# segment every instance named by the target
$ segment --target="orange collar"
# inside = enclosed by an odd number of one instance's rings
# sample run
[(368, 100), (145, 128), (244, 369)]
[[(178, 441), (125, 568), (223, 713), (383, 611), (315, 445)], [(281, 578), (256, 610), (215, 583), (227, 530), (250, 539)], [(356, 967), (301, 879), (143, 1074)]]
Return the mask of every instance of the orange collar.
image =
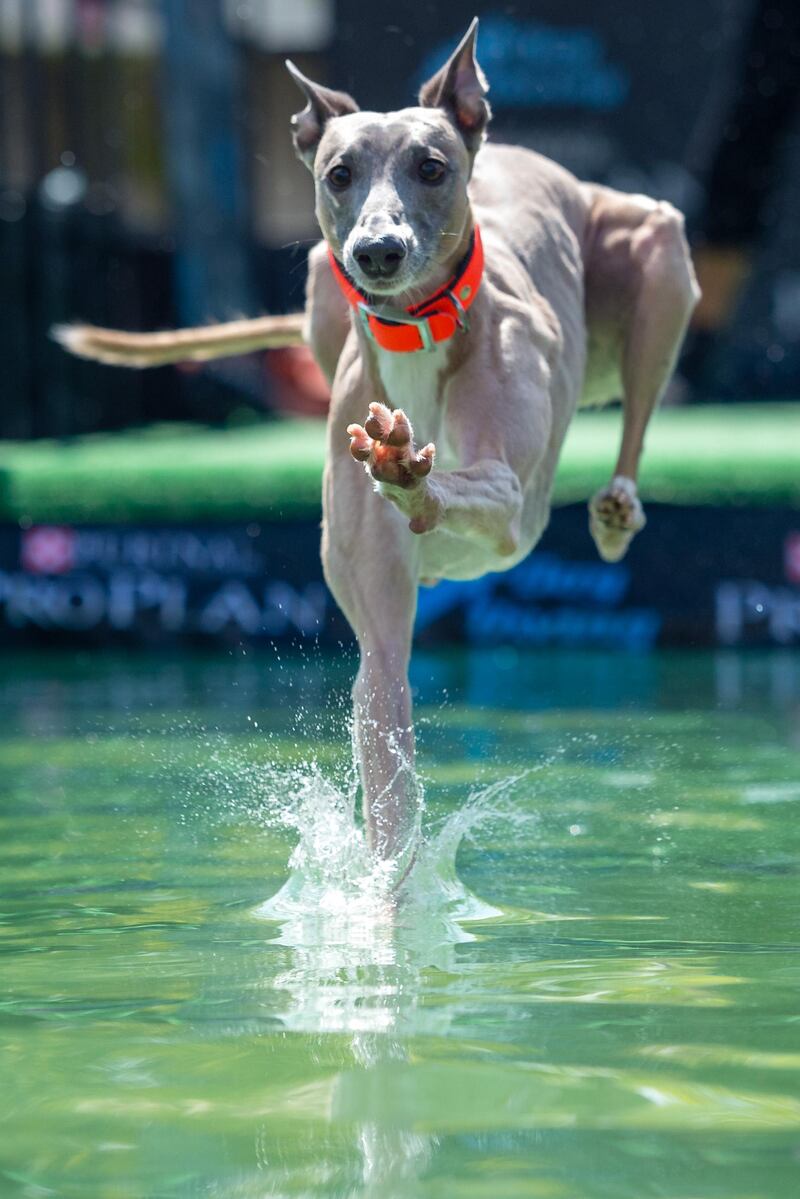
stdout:
[(411, 352), (434, 349), (436, 344), (450, 339), (458, 329), (465, 333), (469, 327), (467, 311), (475, 300), (483, 274), (484, 257), (480, 231), (476, 224), (465, 258), (451, 279), (429, 299), (406, 309), (406, 319), (400, 320), (392, 310), (370, 302), (370, 297), (357, 288), (329, 248), (328, 253), (334, 275), (346, 299), (357, 313), (368, 336), (382, 348), (395, 352)]

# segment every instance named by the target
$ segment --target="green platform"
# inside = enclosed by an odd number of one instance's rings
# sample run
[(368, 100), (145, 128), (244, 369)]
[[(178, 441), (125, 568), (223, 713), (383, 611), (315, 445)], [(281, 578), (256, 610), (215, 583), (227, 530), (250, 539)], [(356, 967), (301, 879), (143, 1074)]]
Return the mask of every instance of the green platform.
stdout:
[[(281, 421), (223, 430), (191, 426), (164, 426), (112, 435), (96, 435), (67, 442), (0, 443), (0, 520), (42, 522), (224, 522), (253, 519), (317, 517), (325, 436), (320, 422)], [(641, 479), (644, 501), (680, 504), (800, 505), (800, 404), (784, 403), (668, 409), (659, 413), (651, 426)], [(619, 409), (581, 413), (572, 427), (559, 469), (556, 503), (583, 501), (607, 479), (616, 454), (620, 427)]]

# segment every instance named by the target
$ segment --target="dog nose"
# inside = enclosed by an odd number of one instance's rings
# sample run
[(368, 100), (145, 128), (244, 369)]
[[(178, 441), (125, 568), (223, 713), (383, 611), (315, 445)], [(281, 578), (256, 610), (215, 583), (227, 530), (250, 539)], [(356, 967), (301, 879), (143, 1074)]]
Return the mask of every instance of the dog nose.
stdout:
[(389, 278), (396, 273), (407, 252), (405, 244), (401, 239), (393, 236), (385, 236), (375, 239), (362, 238), (355, 245), (353, 251), (354, 257), (362, 272), (370, 279)]

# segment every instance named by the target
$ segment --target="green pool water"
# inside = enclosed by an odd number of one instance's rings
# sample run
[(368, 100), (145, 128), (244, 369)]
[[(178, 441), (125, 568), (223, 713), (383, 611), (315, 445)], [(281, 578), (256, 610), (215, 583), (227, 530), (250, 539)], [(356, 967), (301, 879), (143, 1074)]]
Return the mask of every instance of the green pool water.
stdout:
[[(350, 659), (259, 654), (181, 658), (9, 655), (0, 668), (0, 1196), (139, 1199), (159, 1196), (498, 1199), (788, 1199), (800, 1194), (800, 662), (792, 653), (629, 656), (502, 653), (418, 654), (414, 669), (430, 870), (398, 912), (369, 911), (353, 857), (341, 856), (349, 769), (345, 711)], [(309, 820), (328, 864), (289, 858)], [(278, 921), (262, 906), (278, 892), (293, 899)], [(334, 869), (345, 860), (349, 874), (337, 893)]]

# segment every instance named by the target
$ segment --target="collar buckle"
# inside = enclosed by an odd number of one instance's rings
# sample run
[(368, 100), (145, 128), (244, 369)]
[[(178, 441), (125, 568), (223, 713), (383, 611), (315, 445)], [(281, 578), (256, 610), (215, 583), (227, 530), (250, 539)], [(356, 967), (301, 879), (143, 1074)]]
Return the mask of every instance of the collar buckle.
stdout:
[(456, 309), (456, 320), (459, 330), (463, 333), (467, 333), (470, 328), (470, 319), (468, 314), (461, 301), (454, 290), (447, 290), (446, 294)]
[[(412, 325), (418, 330), (422, 344), (420, 348), (424, 351), (432, 351), (437, 347), (427, 317), (417, 317), (407, 313), (399, 314), (393, 310), (378, 306), (372, 306), (360, 300), (357, 305), (358, 314), (365, 332), (375, 343), (379, 344), (371, 327), (369, 317), (373, 316), (382, 321), (396, 325)], [(466, 316), (459, 303), (458, 309)]]

